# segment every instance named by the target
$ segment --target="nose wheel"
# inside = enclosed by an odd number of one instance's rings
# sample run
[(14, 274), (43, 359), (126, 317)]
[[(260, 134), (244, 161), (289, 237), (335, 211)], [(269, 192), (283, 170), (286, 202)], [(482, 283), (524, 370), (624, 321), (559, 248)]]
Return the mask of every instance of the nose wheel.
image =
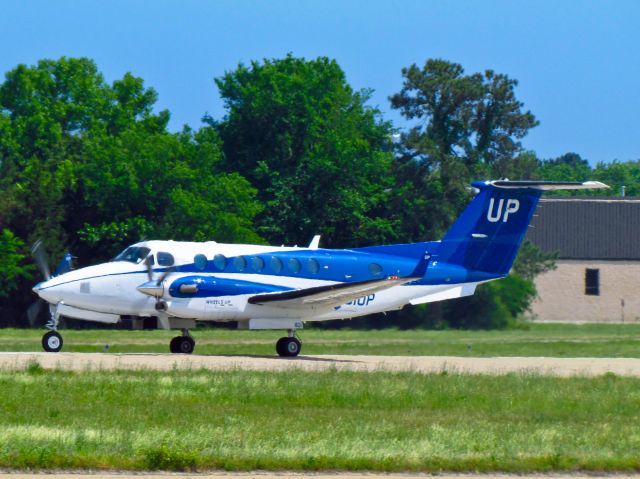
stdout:
[(300, 352), (301, 348), (301, 342), (297, 338), (293, 337), (283, 337), (278, 340), (276, 344), (276, 350), (279, 356), (284, 357), (293, 357), (297, 356)]
[(63, 344), (63, 340), (61, 335), (56, 331), (50, 331), (43, 335), (42, 340), (42, 345), (43, 349), (47, 352), (59, 352), (62, 348)]

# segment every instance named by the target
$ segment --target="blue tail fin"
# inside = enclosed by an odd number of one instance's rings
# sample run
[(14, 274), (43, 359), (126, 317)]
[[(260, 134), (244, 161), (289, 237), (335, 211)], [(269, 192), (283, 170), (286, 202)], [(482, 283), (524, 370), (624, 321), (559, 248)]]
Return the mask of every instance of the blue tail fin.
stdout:
[[(456, 266), (449, 270), (442, 269), (442, 273), (448, 282), (457, 274), (466, 281), (470, 272), (487, 273), (476, 276), (484, 280), (508, 275), (541, 195), (544, 191), (607, 188), (605, 184), (599, 182), (515, 181), (501, 180), (476, 182), (472, 184), (479, 192), (446, 234), (441, 242), (426, 242), (357, 248), (358, 251), (383, 254), (417, 259), (418, 262), (411, 276), (424, 276), (427, 280), (428, 270), (439, 263), (443, 263)], [(431, 276), (428, 281), (441, 281), (439, 277)]]
[(596, 182), (576, 183), (533, 181), (484, 181), (472, 184), (480, 191), (443, 238), (437, 254), (438, 261), (461, 266), (468, 270), (480, 271), (499, 276), (507, 275), (512, 265), (543, 190), (590, 188), (599, 188), (607, 186)]

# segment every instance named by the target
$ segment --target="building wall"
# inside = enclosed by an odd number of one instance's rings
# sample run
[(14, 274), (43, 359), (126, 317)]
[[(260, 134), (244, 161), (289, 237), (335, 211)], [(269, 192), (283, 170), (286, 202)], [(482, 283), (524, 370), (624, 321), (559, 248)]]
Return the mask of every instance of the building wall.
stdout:
[[(546, 322), (640, 322), (640, 261), (557, 260), (557, 270), (547, 272), (538, 276), (535, 280), (539, 298), (532, 303), (532, 316), (534, 320)], [(599, 283), (600, 295), (594, 296), (585, 294), (585, 268), (599, 269)]]

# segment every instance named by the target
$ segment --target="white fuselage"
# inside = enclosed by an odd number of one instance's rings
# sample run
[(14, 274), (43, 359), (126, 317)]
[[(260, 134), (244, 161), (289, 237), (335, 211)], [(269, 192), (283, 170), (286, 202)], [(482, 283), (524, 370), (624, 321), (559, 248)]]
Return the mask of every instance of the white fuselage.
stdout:
[[(146, 248), (153, 259), (151, 278), (144, 259), (114, 261), (72, 271), (39, 284), (34, 289), (44, 300), (61, 308), (62, 314), (95, 321), (115, 322), (122, 316), (150, 317), (158, 315), (157, 304), (160, 300), (166, 304), (166, 312), (170, 317), (208, 321), (285, 320), (316, 321), (343, 319), (402, 308), (407, 303), (417, 304), (473, 294), (476, 283), (441, 284), (435, 285), (406, 284), (351, 299), (345, 304), (328, 307), (283, 308), (275, 306), (250, 304), (248, 300), (257, 293), (281, 290), (295, 290), (340, 284), (359, 274), (366, 280), (367, 271), (359, 257), (336, 258), (331, 251), (292, 247), (163, 241), (151, 241), (137, 244), (137, 248)], [(219, 293), (203, 295), (171, 295), (171, 286), (186, 278), (196, 278), (193, 283), (215, 281), (225, 284)], [(385, 262), (372, 256), (371, 263), (382, 263), (385, 274), (399, 274), (400, 267), (396, 268), (392, 258)], [(159, 282), (160, 294), (156, 296), (142, 293), (137, 288), (150, 281)], [(227, 266), (212, 272), (214, 259), (224, 258)], [(206, 266), (200, 270), (197, 256), (206, 258)], [(160, 265), (162, 257), (166, 262), (167, 252), (173, 260), (171, 264)], [(314, 273), (314, 260), (319, 270)]]

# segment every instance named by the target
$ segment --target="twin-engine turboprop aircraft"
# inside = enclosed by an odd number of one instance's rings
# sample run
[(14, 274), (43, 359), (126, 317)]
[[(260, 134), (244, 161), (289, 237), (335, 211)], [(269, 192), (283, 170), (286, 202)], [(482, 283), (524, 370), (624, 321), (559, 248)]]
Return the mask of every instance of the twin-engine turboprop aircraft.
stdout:
[(306, 322), (351, 318), (368, 314), (400, 309), (407, 304), (419, 304), (472, 295), (478, 284), (505, 277), (509, 272), (542, 192), (546, 190), (604, 188), (600, 182), (499, 181), (474, 182), (473, 186), (477, 194), (441, 241), (333, 250), (318, 248), (318, 236), (307, 248), (164, 241), (146, 241), (131, 245), (110, 262), (62, 273), (36, 285), (33, 290), (49, 304), (52, 318), (42, 341), (45, 351), (58, 352), (64, 343), (57, 329), (59, 316), (105, 323), (116, 323), (124, 319), (155, 322), (158, 328), (183, 330), (170, 344), (170, 352), (191, 354), (196, 343), (188, 332), (200, 321), (238, 322), (238, 327), (245, 329), (282, 329), (289, 333), (276, 342), (276, 351), (281, 356), (297, 356), (302, 348), (295, 332)]

